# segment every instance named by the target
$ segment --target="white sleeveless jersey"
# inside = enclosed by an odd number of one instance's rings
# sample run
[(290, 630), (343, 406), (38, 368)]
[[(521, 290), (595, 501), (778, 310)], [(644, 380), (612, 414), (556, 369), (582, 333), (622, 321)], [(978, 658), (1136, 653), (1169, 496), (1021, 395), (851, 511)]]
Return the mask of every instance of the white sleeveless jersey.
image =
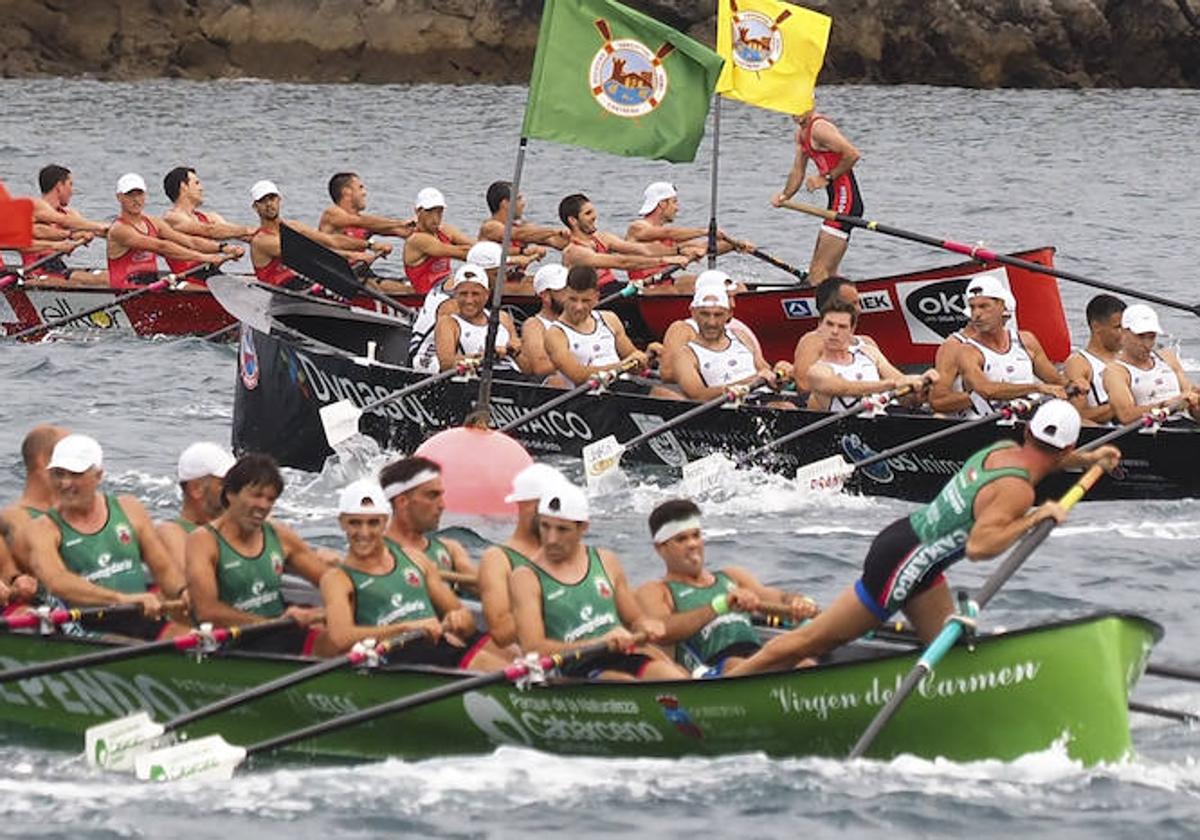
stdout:
[(688, 346), (697, 359), (699, 372), (705, 385), (711, 387), (725, 386), (755, 376), (756, 370), (753, 353), (738, 335), (727, 329), (726, 334), (729, 339), (729, 346), (722, 350), (718, 351), (707, 348), (695, 341), (688, 342)]
[(1094, 354), (1083, 348), (1079, 348), (1077, 352), (1090, 364), (1092, 373), (1086, 402), (1088, 407), (1099, 407), (1108, 403), (1108, 396), (1103, 383), (1103, 376), (1107, 363)]
[[(486, 335), (488, 327), (486, 322), (482, 325), (476, 325), (466, 320), (456, 313), (451, 316), (458, 325), (459, 329), (458, 351), (467, 356), (483, 356), (486, 345)], [(495, 344), (496, 348), (502, 348), (508, 345), (510, 337), (507, 327), (501, 322), (497, 330)], [(515, 363), (507, 357), (496, 356), (495, 365), (496, 369), (504, 369), (513, 370), (517, 369)], [(488, 313), (485, 309), (485, 318)]]
[(1181, 392), (1178, 377), (1174, 371), (1156, 351), (1150, 355), (1154, 364), (1150, 369), (1144, 370), (1118, 359), (1119, 363), (1129, 371), (1131, 378), (1131, 389), (1135, 404), (1140, 406), (1153, 404), (1179, 396)]
[(620, 363), (620, 358), (615, 347), (615, 335), (605, 322), (599, 312), (593, 312), (594, 330), (590, 333), (582, 333), (561, 321), (554, 321), (550, 327), (561, 330), (566, 336), (572, 353), (581, 365), (586, 367), (610, 365)]
[[(849, 348), (851, 359), (848, 363), (842, 364), (834, 363), (824, 359), (819, 360), (821, 364), (825, 364), (841, 379), (852, 382), (880, 382), (879, 369), (874, 359), (863, 350), (863, 342), (857, 336)], [(835, 411), (847, 410), (861, 402), (861, 397), (831, 395), (828, 410)]]
[(445, 290), (443, 282), (439, 282), (430, 289), (413, 323), (410, 341), (410, 365), (415, 369), (436, 374), (439, 369), (434, 336), (437, 318), (437, 309), (446, 301), (452, 298)]
[[(727, 332), (734, 330), (739, 330), (751, 341), (750, 350), (761, 353), (761, 345), (753, 331), (746, 324), (735, 317), (731, 317), (727, 325)], [(684, 323), (690, 327), (699, 336), (699, 328), (697, 323), (693, 317), (688, 317)]]
[[(1010, 349), (1005, 353), (1000, 353), (960, 333), (954, 333), (954, 337), (966, 344), (979, 350), (983, 357), (983, 372), (990, 381), (998, 383), (1023, 384), (1028, 383), (1033, 384), (1039, 382), (1033, 371), (1032, 359), (1019, 337), (1010, 333)], [(964, 417), (981, 417), (993, 412), (1000, 405), (991, 403), (972, 391), (969, 395), (972, 403), (971, 408), (959, 413)], [(964, 384), (960, 375), (954, 381), (953, 390), (960, 392), (964, 391)]]

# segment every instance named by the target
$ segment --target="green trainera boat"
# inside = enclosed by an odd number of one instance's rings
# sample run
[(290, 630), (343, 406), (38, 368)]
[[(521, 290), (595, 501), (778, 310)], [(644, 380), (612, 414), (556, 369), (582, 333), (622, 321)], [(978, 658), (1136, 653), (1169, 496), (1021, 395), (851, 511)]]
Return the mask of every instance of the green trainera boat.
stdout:
[[(332, 760), (430, 757), (488, 752), (505, 743), (561, 754), (636, 757), (715, 756), (756, 751), (779, 757), (844, 756), (915, 661), (914, 649), (870, 641), (845, 647), (830, 663), (804, 670), (731, 679), (636, 683), (557, 682), (520, 689), (506, 683), (310, 740), (288, 750), (291, 758)], [(1163, 628), (1136, 615), (1104, 613), (980, 637), (973, 649), (958, 646), (943, 661), (875, 742), (870, 755), (883, 758), (903, 753), (957, 760), (1012, 759), (1064, 739), (1069, 756), (1086, 764), (1120, 760), (1131, 751), (1127, 701)], [(87, 726), (143, 709), (161, 721), (304, 666), (308, 659), (229, 652), (198, 660), (174, 652), (0, 685), (0, 730), (7, 739), (81, 748)], [(437, 669), (384, 667), (367, 673), (334, 672), (192, 725), (185, 734), (192, 737), (219, 732), (231, 743), (245, 744), (452, 681), (462, 674)], [(0, 664), (7, 668), (94, 651), (101, 642), (13, 633), (0, 636)]]

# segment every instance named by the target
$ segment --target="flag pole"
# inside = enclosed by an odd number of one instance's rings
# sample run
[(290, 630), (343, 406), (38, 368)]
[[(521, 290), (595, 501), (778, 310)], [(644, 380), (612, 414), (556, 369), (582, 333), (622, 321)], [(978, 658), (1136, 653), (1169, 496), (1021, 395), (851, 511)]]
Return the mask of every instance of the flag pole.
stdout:
[(714, 128), (711, 173), (710, 204), (710, 217), (708, 229), (707, 256), (707, 266), (709, 270), (715, 268), (717, 255), (717, 215), (719, 140), (720, 132), (721, 98), (720, 94), (714, 94)]
[(507, 258), (512, 239), (512, 232), (528, 138), (522, 135), (519, 144), (514, 175), (511, 186), (501, 245), (501, 252), (495, 286), (492, 291), (491, 304), (485, 341), (484, 357), (481, 367), (479, 389), (473, 412), (464, 425), (489, 426), (490, 404), (494, 367), (496, 358), (495, 341), (498, 333), (504, 286), (506, 281)]

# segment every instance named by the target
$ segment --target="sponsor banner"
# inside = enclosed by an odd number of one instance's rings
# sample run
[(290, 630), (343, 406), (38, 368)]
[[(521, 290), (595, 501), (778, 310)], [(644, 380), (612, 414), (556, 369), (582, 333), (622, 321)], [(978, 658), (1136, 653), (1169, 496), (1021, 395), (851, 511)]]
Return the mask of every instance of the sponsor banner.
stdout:
[[(816, 319), (818, 315), (816, 308), (814, 294), (782, 299), (781, 303), (786, 319), (793, 320)], [(891, 296), (887, 289), (879, 289), (860, 292), (860, 309), (863, 314), (872, 314), (892, 311), (894, 308)]]
[(998, 268), (989, 271), (947, 279), (905, 282), (897, 283), (895, 287), (911, 341), (915, 344), (940, 345), (945, 338), (966, 325), (968, 318), (965, 291), (970, 281), (987, 276), (995, 279), (1011, 291), (1005, 270)]
[[(27, 289), (26, 294), (43, 322), (47, 322), (68, 317), (97, 305), (97, 295), (93, 293), (78, 293), (55, 291), (46, 293)], [(123, 309), (115, 304), (112, 308), (94, 313), (65, 325), (74, 328), (100, 329), (104, 330), (113, 329), (132, 330), (132, 325)]]

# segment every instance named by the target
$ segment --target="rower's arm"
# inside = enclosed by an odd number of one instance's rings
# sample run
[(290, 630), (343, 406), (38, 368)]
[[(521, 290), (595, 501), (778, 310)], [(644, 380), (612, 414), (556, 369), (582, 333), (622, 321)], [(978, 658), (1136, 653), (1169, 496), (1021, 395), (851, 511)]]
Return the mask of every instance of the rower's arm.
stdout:
[(273, 520), (272, 523), (284, 552), (286, 565), (299, 575), (315, 586), (319, 585), (320, 581), (330, 564), (320, 559), (313, 547), (302, 538), (291, 528)]
[[(452, 569), (455, 573), (477, 577), (478, 570), (465, 546), (458, 540), (442, 537), (441, 541), (451, 556)], [(475, 590), (478, 586), (472, 586), (468, 584), (466, 588)], [(460, 591), (464, 584), (459, 584)]]
[(1079, 412), (1083, 420), (1099, 424), (1109, 422), (1113, 417), (1113, 410), (1110, 403), (1094, 406), (1088, 406), (1088, 396), (1090, 392), (1093, 372), (1090, 362), (1079, 353), (1075, 351), (1065, 360), (1063, 373), (1066, 379), (1071, 382), (1087, 382), (1087, 388), (1083, 389), (1068, 398)]
[(638, 256), (660, 258), (666, 256), (678, 255), (681, 248), (677, 245), (668, 246), (656, 241), (645, 241), (635, 242), (609, 234), (601, 233), (598, 234), (612, 253)]
[(49, 592), (71, 605), (98, 606), (119, 603), (132, 603), (145, 602), (147, 593), (124, 593), (95, 584), (69, 570), (66, 566), (60, 554), (61, 531), (47, 516), (31, 522), (29, 529), (29, 556), (30, 570), (41, 582)]
[(149, 568), (153, 578), (159, 589), (167, 599), (178, 599), (186, 587), (186, 581), (182, 568), (160, 538), (152, 520), (142, 503), (132, 495), (123, 495), (118, 498), (120, 506), (133, 527), (141, 548), (141, 557)]
[(714, 398), (727, 391), (725, 386), (710, 386), (705, 383), (699, 372), (695, 356), (689, 347), (685, 345), (676, 350), (672, 361), (671, 368), (675, 376), (674, 381), (679, 385), (684, 396), (691, 400), (698, 401), (706, 401)]
[(940, 346), (935, 356), (935, 369), (939, 375), (938, 381), (932, 386), (929, 401), (935, 412), (954, 413), (969, 409), (972, 404), (968, 393), (953, 390), (953, 385), (958, 373), (958, 358), (963, 346), (957, 339), (947, 339)]
[(841, 157), (839, 163), (827, 174), (830, 180), (834, 180), (850, 171), (861, 157), (859, 150), (849, 141), (845, 137), (835, 125), (827, 120), (819, 120), (813, 125), (812, 138), (814, 146), (838, 153)]
[(326, 233), (300, 222), (288, 218), (284, 224), (301, 234), (345, 256), (350, 253), (354, 259), (359, 259), (370, 252), (367, 245), (363, 240), (341, 234), (334, 234)]
[(177, 229), (164, 219), (154, 219), (160, 238), (165, 239), (197, 252), (210, 256), (221, 251), (221, 243), (200, 235), (196, 236), (190, 235)]
[(701, 238), (707, 236), (707, 229), (703, 228), (684, 227), (669, 225), (656, 225), (644, 219), (633, 221), (628, 229), (627, 241), (638, 243), (652, 243), (660, 245), (668, 253), (675, 253), (674, 249), (661, 245), (660, 240), (669, 239), (681, 245), (688, 240)]
[(461, 260), (465, 260), (469, 245), (446, 243), (433, 235), (422, 231), (416, 231), (406, 240), (404, 248), (404, 264), (409, 265), (415, 264), (427, 257), (438, 258), (446, 257)]
[[(687, 344), (695, 335), (689, 326), (682, 321), (675, 321), (667, 329), (662, 342), (663, 347), (659, 364), (659, 372), (664, 382), (678, 382), (678, 376), (675, 366), (679, 351), (686, 350)], [(678, 357), (687, 362), (691, 361), (686, 357)]]
[(503, 647), (515, 643), (517, 639), (516, 626), (509, 594), (509, 585), (508, 581), (511, 570), (510, 562), (502, 549), (497, 546), (491, 546), (482, 554), (479, 566), (478, 577), (479, 592), (483, 615), (490, 634), (497, 645)]
[(646, 617), (662, 621), (665, 629), (660, 644), (671, 645), (683, 641), (700, 632), (700, 630), (717, 617), (715, 610), (708, 605), (682, 612), (677, 612), (668, 587), (661, 581), (651, 581), (642, 585), (636, 592), (638, 603)]
[(454, 245), (468, 248), (476, 243), (475, 239), (469, 236), (454, 226), (447, 224), (442, 224), (441, 229), (450, 239)]
[(110, 247), (115, 244), (128, 250), (143, 250), (174, 259), (202, 262), (214, 262), (218, 255), (211, 253), (206, 253), (184, 246), (170, 237), (179, 237), (181, 234), (167, 233), (167, 225), (158, 229), (166, 235), (162, 237), (150, 237), (142, 234), (128, 224), (119, 223), (113, 225), (108, 236)]
[(324, 608), (325, 634), (330, 646), (341, 652), (347, 651), (358, 642), (370, 639), (380, 641), (414, 629), (424, 629), (433, 637), (440, 636), (437, 620), (430, 619), (373, 626), (356, 625), (354, 621), (353, 585), (344, 571), (338, 568), (329, 568), (320, 580), (320, 592)]
[(435, 345), (439, 366), (439, 370), (444, 371), (454, 367), (462, 357), (458, 347), (460, 336), (460, 328), (458, 323), (451, 315), (443, 315), (438, 318), (435, 328)]
[[(1020, 331), (1021, 340), (1031, 357), (1034, 373), (1043, 382), (1063, 386), (1067, 385), (1068, 381), (1049, 358), (1036, 336), (1032, 332)], [(1086, 387), (1087, 383), (1082, 381), (1081, 386)]]
[(530, 316), (524, 323), (521, 332), (522, 341), (521, 368), (523, 372), (539, 376), (547, 376), (554, 372), (554, 365), (546, 351), (544, 341), (547, 331), (540, 318)]
[(522, 567), (512, 571), (509, 577), (510, 596), (518, 641), (522, 650), (547, 655), (565, 652), (579, 646), (578, 644), (568, 644), (546, 638), (541, 601), (541, 588), (536, 573), (528, 567)]
[(627, 335), (624, 325), (616, 314), (607, 310), (602, 310), (599, 314), (614, 336), (614, 345), (619, 357), (623, 360), (635, 353), (641, 352)]
[(209, 622), (218, 626), (231, 626), (260, 623), (267, 620), (262, 616), (236, 609), (220, 600), (217, 573), (219, 547), (215, 536), (207, 528), (200, 528), (188, 536), (186, 546), (186, 574), (188, 593), (194, 618), (198, 622)]
[(799, 142), (797, 143), (795, 156), (783, 188), (777, 198), (783, 200), (789, 199), (797, 192), (804, 181), (804, 176), (810, 159)]
[(556, 369), (575, 384), (581, 384), (596, 372), (606, 369), (611, 366), (586, 366), (580, 363), (570, 349), (568, 340), (564, 332), (559, 329), (546, 329), (544, 341), (547, 354)]
[(969, 534), (965, 549), (967, 558), (973, 560), (985, 560), (995, 557), (1004, 551), (1039, 521), (1047, 517), (1044, 507), (1029, 510), (1035, 499), (1033, 487), (1028, 481), (1014, 476), (1007, 476), (994, 480), (979, 491), (974, 502), (975, 522)]
[(167, 521), (156, 524), (156, 531), (161, 541), (182, 575), (185, 565), (185, 551), (187, 534), (177, 522), (171, 521)]
[(823, 345), (823, 340), (819, 332), (815, 329), (802, 336), (797, 343), (793, 358), (793, 379), (799, 393), (809, 393), (812, 389), (808, 372), (821, 356)]
[(339, 228), (352, 227), (360, 227), (377, 234), (407, 238), (413, 231), (416, 223), (414, 218), (402, 219), (352, 212), (335, 205), (326, 212), (336, 219), (335, 223)]
[(173, 229), (186, 235), (213, 240), (230, 239), (247, 239), (253, 235), (256, 228), (248, 226), (231, 224), (222, 220), (214, 219), (205, 223), (173, 208), (163, 216)]
[(823, 362), (818, 362), (809, 369), (807, 376), (811, 393), (816, 394), (849, 397), (860, 397), (892, 390), (895, 386), (895, 382), (889, 378), (876, 381), (850, 381), (837, 376), (831, 367)]
[(1128, 370), (1121, 365), (1115, 363), (1106, 366), (1105, 370), (1102, 375), (1102, 380), (1109, 399), (1109, 404), (1117, 422), (1123, 424), (1131, 422), (1143, 414), (1144, 408), (1137, 405), (1131, 389), (1131, 376)]
[[(570, 232), (564, 228), (553, 228), (530, 223), (524, 223), (514, 229), (514, 237), (525, 243), (531, 243), (550, 247), (561, 251), (570, 243)], [(503, 232), (503, 223), (499, 223), (501, 237)], [(495, 241), (501, 241), (498, 237)]]
[(438, 567), (422, 553), (405, 552), (410, 560), (420, 567), (424, 575), (430, 600), (442, 622), (442, 626), (449, 631), (458, 633), (464, 636), (471, 636), (475, 631), (475, 624), (473, 614), (465, 608), (449, 584), (441, 578)]
[[(613, 585), (615, 606), (624, 625), (635, 632), (644, 631), (646, 622), (650, 621), (660, 625), (653, 617), (646, 615), (636, 595), (628, 583), (622, 564), (612, 552), (606, 549), (597, 549), (602, 564)], [(661, 633), (654, 633), (655, 638), (650, 641), (658, 642)]]
[(564, 251), (563, 264), (569, 267), (577, 265), (585, 265), (600, 269), (604, 268), (626, 270), (630, 269), (653, 268), (663, 264), (686, 266), (689, 261), (687, 257), (671, 255), (667, 256), (641, 255), (630, 253), (601, 253), (576, 245), (571, 245)]

